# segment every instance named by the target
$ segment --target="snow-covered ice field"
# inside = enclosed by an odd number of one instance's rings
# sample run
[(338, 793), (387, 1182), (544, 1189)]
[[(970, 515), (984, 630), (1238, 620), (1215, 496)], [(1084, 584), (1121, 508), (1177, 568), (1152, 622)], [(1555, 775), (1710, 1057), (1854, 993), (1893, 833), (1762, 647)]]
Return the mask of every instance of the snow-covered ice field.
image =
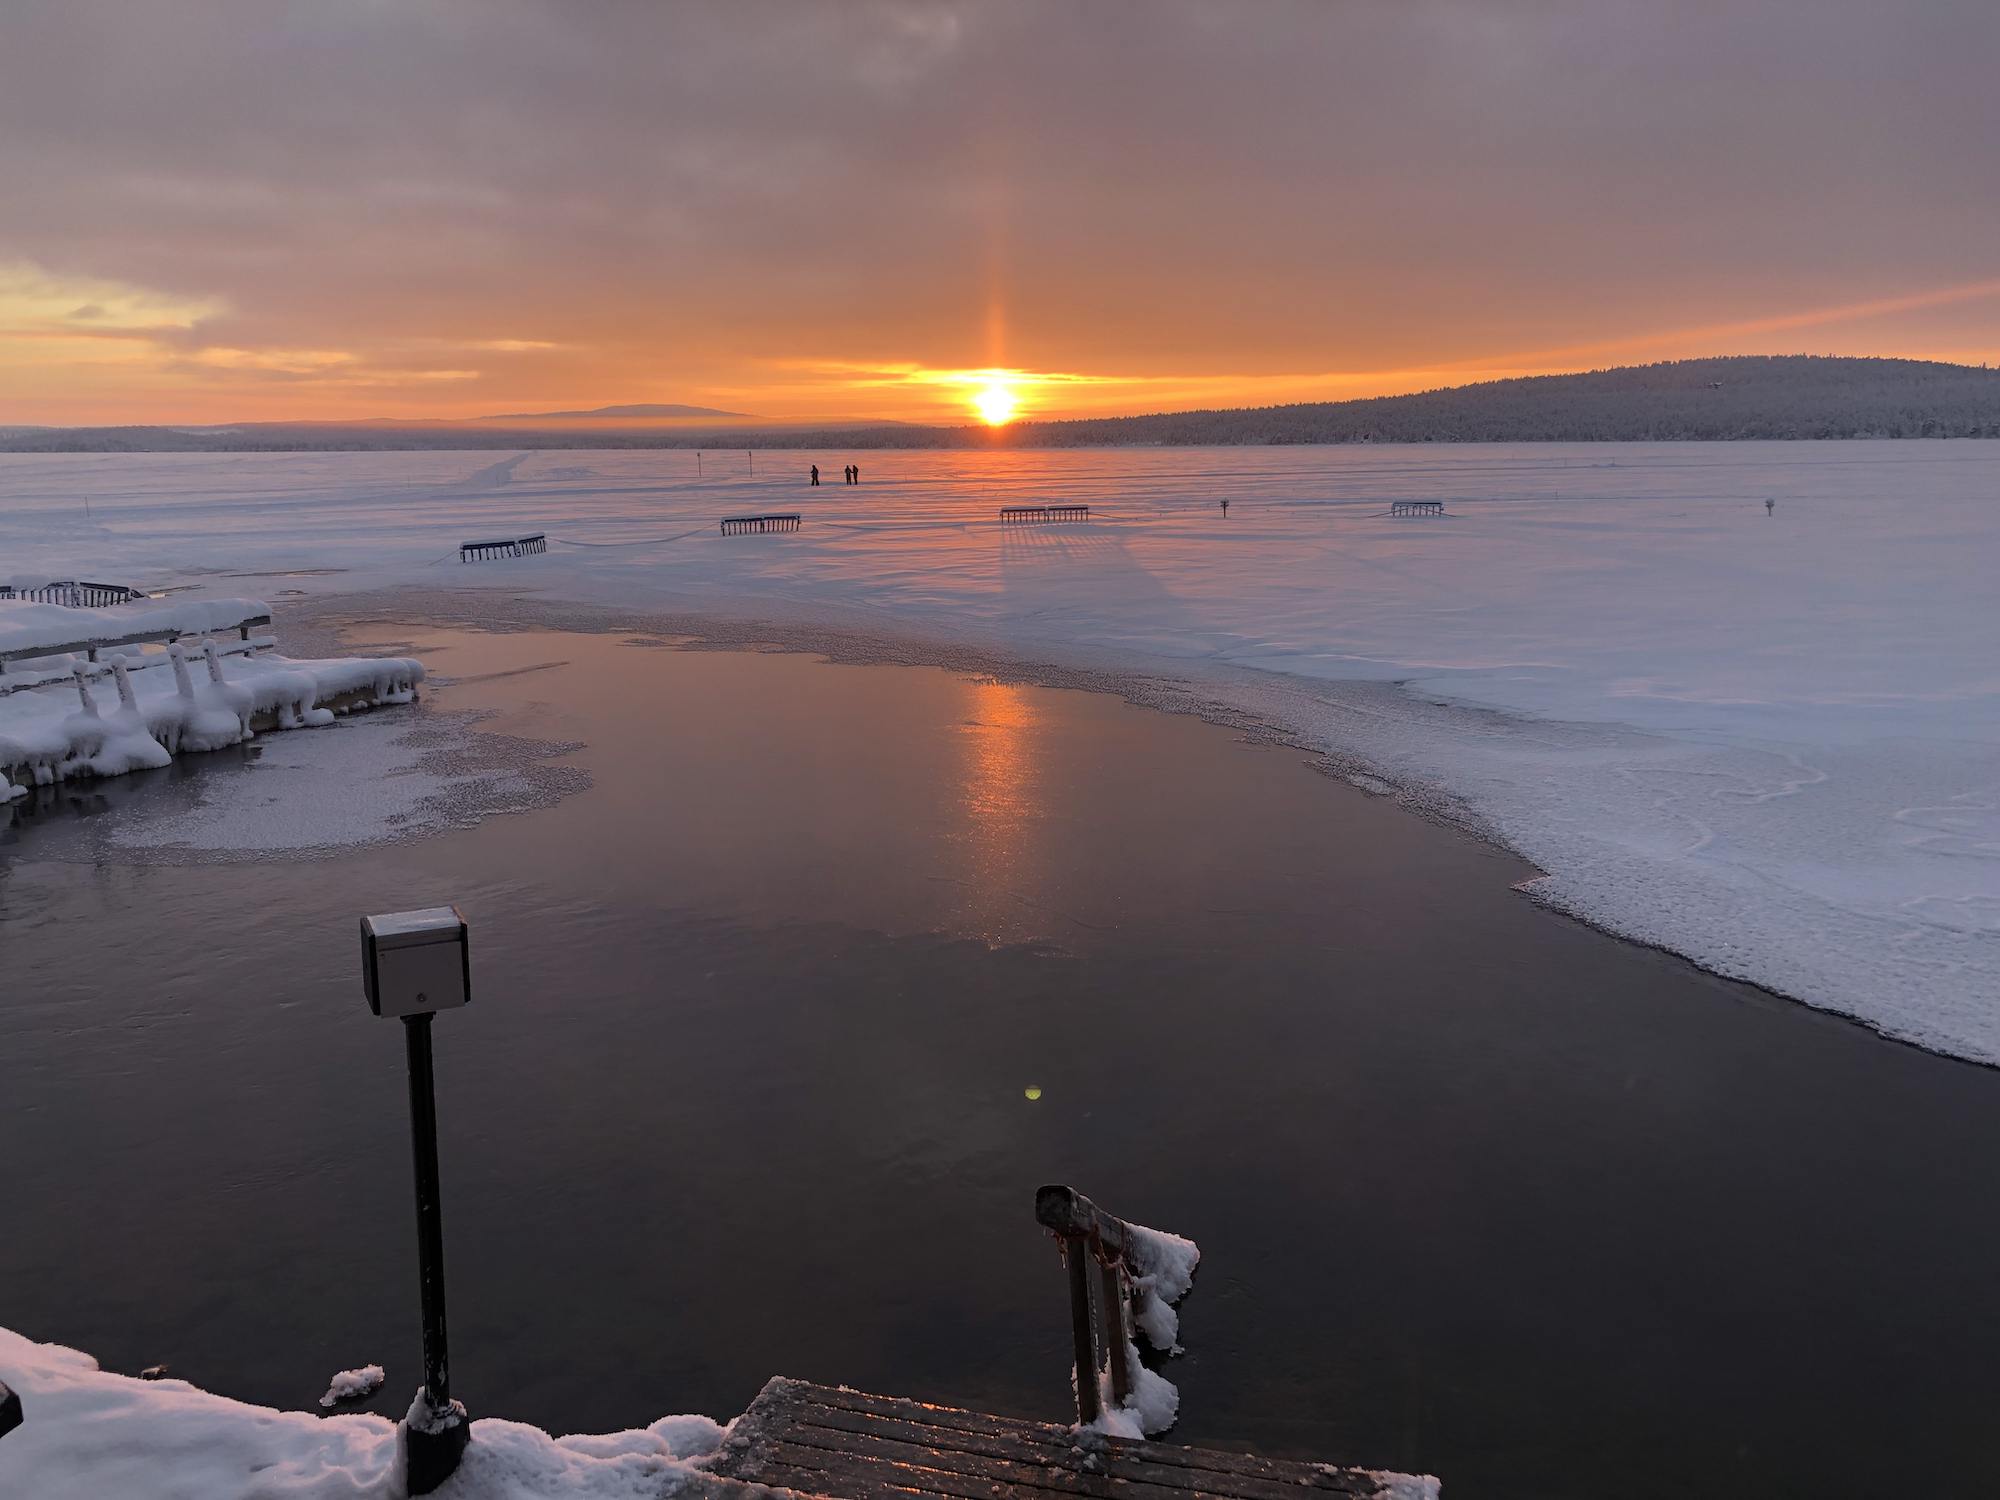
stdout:
[[(2000, 1062), (2000, 478), (2000, 448), (1967, 442), (818, 454), (705, 454), (674, 451), (0, 457), (0, 574), (31, 572), (271, 598), (397, 587), (534, 590), (547, 598), (823, 628), (1191, 682), (1203, 696), (1259, 714), (1403, 787), (1439, 790), (1545, 871), (1538, 896), (1598, 924), (1949, 1054)], [(457, 543), (516, 530), (549, 533), (547, 556), (461, 566)], [(1091, 505), (1088, 525), (1000, 528), (998, 506), (1047, 500)], [(798, 534), (720, 538), (721, 516), (796, 508), (807, 517)], [(1390, 519), (1390, 500), (1443, 498), (1444, 519)], [(863, 484), (804, 486), (808, 462), (830, 477), (857, 460)]]

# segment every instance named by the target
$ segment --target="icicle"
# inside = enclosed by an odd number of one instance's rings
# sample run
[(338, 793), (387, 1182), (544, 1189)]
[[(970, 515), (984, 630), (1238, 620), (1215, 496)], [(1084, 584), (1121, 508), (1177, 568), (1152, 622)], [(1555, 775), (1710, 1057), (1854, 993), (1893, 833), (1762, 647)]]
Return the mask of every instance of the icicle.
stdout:
[(222, 683), (224, 679), (218, 652), (212, 639), (204, 638), (202, 642), (202, 651), (208, 666), (210, 680), (214, 683)]

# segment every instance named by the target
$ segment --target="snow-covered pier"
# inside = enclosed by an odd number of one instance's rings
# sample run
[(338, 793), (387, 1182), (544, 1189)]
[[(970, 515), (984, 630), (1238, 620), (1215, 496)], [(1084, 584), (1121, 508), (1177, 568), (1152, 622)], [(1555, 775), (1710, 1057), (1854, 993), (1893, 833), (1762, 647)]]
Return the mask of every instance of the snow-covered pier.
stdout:
[(322, 726), (355, 709), (413, 701), (423, 664), (408, 658), (301, 660), (263, 653), (276, 642), (252, 631), (271, 623), (268, 605), (247, 599), (184, 601), (152, 608), (79, 608), (0, 599), (0, 804), (25, 795), (29, 789), (85, 776), (113, 776), (167, 765), (177, 754), (226, 748), (271, 730)]
[(707, 1472), (802, 1494), (868, 1500), (890, 1495), (947, 1497), (951, 1500), (1039, 1500), (1039, 1496), (1120, 1495), (1135, 1500), (1188, 1500), (1199, 1495), (1241, 1500), (1280, 1500), (1323, 1493), (1358, 1500), (1427, 1500), (1439, 1493), (1435, 1479), (1099, 1435), (1069, 1426), (1032, 1422), (782, 1378), (769, 1381), (748, 1410), (734, 1422)]
[(1152, 1441), (1175, 1423), (1180, 1401), (1175, 1387), (1140, 1358), (1135, 1332), (1163, 1356), (1179, 1353), (1177, 1303), (1190, 1292), (1200, 1253), (1193, 1241), (1116, 1218), (1067, 1186), (1049, 1185), (1036, 1192), (1036, 1220), (1058, 1240), (1070, 1285), (1078, 1424), (1040, 1423), (777, 1377), (767, 1383), (750, 1408), (730, 1426), (707, 1472), (801, 1493), (864, 1500), (894, 1494), (969, 1500), (1037, 1500), (1041, 1497), (1118, 1494), (1137, 1500), (1187, 1500), (1194, 1495), (1234, 1500), (1285, 1500), (1302, 1492), (1381, 1500), (1436, 1500), (1439, 1483), (1432, 1477), (1266, 1458)]

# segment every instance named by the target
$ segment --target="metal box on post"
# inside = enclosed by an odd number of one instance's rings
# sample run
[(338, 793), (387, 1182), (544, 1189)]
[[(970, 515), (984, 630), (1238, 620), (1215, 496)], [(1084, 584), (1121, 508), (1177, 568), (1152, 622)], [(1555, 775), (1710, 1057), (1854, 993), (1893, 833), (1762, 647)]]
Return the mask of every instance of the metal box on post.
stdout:
[(467, 1005), (470, 995), (468, 926), (455, 905), (361, 917), (365, 993), (374, 1015), (388, 1017), (406, 1017)]

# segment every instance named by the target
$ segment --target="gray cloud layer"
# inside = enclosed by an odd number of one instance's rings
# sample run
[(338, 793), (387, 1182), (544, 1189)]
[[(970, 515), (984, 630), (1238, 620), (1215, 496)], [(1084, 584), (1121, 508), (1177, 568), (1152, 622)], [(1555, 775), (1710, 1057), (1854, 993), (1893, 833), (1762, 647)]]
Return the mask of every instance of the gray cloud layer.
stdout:
[[(714, 385), (752, 359), (853, 358), (963, 365), (1002, 357), (1055, 369), (1328, 371), (1471, 358), (1929, 290), (1994, 277), (2000, 233), (2000, 6), (1989, 0), (1758, 0), (1325, 0), (1321, 3), (577, 4), (515, 0), (103, 3), (98, 0), (5, 0), (0, 28), (0, 259), (228, 304), (184, 340), (243, 348), (371, 345), (390, 364), (453, 364), (419, 341), (546, 340)], [(1943, 346), (1991, 342), (2000, 314), (1991, 298), (1908, 316), (1897, 336)], [(583, 369), (548, 352), (541, 379)], [(1004, 310), (1004, 345), (987, 339), (993, 306)]]

